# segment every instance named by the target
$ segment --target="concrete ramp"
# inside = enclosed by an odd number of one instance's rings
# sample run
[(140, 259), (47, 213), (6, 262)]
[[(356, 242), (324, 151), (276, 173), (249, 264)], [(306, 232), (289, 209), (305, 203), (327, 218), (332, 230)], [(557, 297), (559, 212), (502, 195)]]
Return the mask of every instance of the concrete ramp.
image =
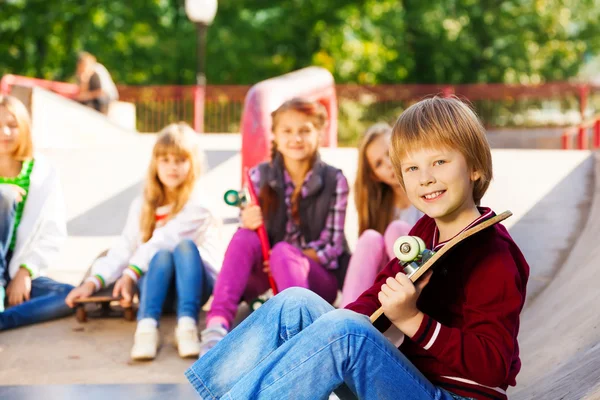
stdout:
[[(596, 303), (600, 301), (598, 265), (600, 250), (595, 244), (596, 237), (600, 237), (600, 203), (593, 170), (598, 168), (593, 154), (585, 151), (565, 151), (493, 150), (495, 178), (483, 202), (498, 211), (511, 210), (515, 214), (505, 224), (525, 254), (532, 268), (528, 301), (523, 315), (520, 339), (524, 367), (511, 398), (521, 399), (596, 398), (596, 382), (600, 380), (600, 346), (596, 346), (600, 333), (597, 329)], [(84, 325), (70, 318), (2, 333), (0, 343), (0, 385), (131, 384), (184, 383), (183, 372), (194, 360), (179, 360), (172, 345), (174, 317), (166, 317), (161, 323), (163, 345), (156, 360), (150, 363), (131, 363), (128, 356), (135, 325), (122, 320), (92, 320)], [(51, 268), (50, 276), (75, 284), (80, 280), (91, 260), (119, 234), (124, 222), (127, 206), (139, 192), (155, 135), (125, 135), (114, 146), (110, 141), (83, 146), (74, 151), (68, 148), (47, 148), (41, 150), (59, 169), (68, 207), (68, 226), (70, 237), (59, 262)], [(209, 159), (210, 171), (200, 182), (218, 215), (225, 219), (222, 244), (226, 245), (235, 228), (236, 209), (225, 205), (221, 198), (226, 189), (239, 187), (241, 166), (239, 135), (207, 135), (199, 137)], [(355, 149), (322, 149), (323, 159), (342, 169), (351, 184), (355, 180), (357, 154)], [(356, 242), (357, 224), (354, 200), (350, 197), (346, 224), (346, 233), (352, 248)]]
[[(579, 237), (568, 253), (565, 261), (543, 292), (528, 305), (523, 313), (520, 340), (523, 368), (518, 378), (517, 389), (512, 391), (512, 399), (600, 399), (600, 317), (598, 312), (600, 300), (600, 248), (597, 241), (600, 236), (600, 167), (596, 153), (594, 162), (595, 176), (592, 187), (592, 200), (589, 214), (581, 225)], [(553, 218), (561, 218), (559, 213), (554, 213)]]
[(88, 107), (42, 88), (36, 87), (28, 87), (14, 86), (11, 93), (21, 100), (29, 109), (32, 116), (33, 138), (36, 148), (74, 148), (91, 147), (104, 144), (112, 144), (116, 145), (123, 139), (135, 136), (135, 132), (127, 130), (116, 124), (102, 114)]

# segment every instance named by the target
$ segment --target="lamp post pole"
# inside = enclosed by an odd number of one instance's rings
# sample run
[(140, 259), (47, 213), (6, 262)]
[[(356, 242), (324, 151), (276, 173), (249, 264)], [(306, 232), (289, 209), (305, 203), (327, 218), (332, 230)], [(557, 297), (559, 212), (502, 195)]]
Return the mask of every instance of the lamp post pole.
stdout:
[(196, 22), (197, 32), (197, 63), (196, 84), (194, 96), (194, 130), (198, 133), (204, 132), (204, 117), (206, 90), (206, 79), (205, 70), (206, 62), (205, 58), (206, 42), (206, 35), (207, 25), (201, 22)]
[(194, 130), (199, 133), (204, 131), (204, 114), (206, 90), (206, 77), (205, 73), (206, 59), (206, 34), (208, 27), (212, 22), (216, 14), (217, 8), (217, 0), (185, 0), (185, 9), (189, 19), (195, 23), (197, 32), (197, 55), (196, 78), (196, 84), (194, 88)]
[(202, 86), (206, 86), (206, 78), (205, 73), (206, 61), (205, 57), (206, 51), (206, 33), (208, 26), (203, 23), (196, 23), (197, 29), (197, 70), (196, 81), (197, 85)]

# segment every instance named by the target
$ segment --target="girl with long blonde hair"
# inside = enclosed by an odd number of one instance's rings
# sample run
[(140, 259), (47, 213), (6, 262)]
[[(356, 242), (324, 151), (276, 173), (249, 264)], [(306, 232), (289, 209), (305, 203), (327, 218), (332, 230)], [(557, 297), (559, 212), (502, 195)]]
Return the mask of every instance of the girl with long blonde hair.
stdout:
[(217, 245), (219, 221), (203, 203), (203, 199), (196, 189), (196, 183), (200, 175), (203, 158), (193, 130), (186, 123), (170, 124), (161, 131), (155, 144), (147, 176), (143, 195), (133, 202), (121, 239), (109, 251), (107, 255), (98, 259), (92, 267), (92, 276), (68, 295), (66, 303), (73, 308), (74, 299), (88, 297), (101, 288), (114, 283), (113, 295), (122, 297), (124, 303), (130, 303), (138, 287), (140, 294), (138, 321), (131, 356), (134, 360), (155, 358), (159, 343), (158, 323), (163, 309), (175, 304), (179, 321), (174, 334), (180, 357), (196, 357), (199, 353), (199, 343), (197, 329), (197, 321), (201, 305), (209, 299), (221, 260)]
[(359, 223), (359, 238), (349, 264), (344, 283), (341, 308), (353, 301), (373, 283), (377, 274), (393, 256), (393, 243), (399, 236), (406, 235), (423, 214), (411, 205), (395, 174), (389, 157), (389, 153), (392, 128), (386, 123), (376, 123), (365, 132), (359, 145), (358, 158), (358, 167), (354, 190)]
[(64, 303), (65, 297), (73, 286), (57, 282), (44, 276), (48, 268), (58, 254), (66, 236), (66, 212), (58, 172), (46, 158), (34, 153), (29, 114), (24, 105), (15, 97), (0, 95), (0, 331), (69, 315), (73, 312)]

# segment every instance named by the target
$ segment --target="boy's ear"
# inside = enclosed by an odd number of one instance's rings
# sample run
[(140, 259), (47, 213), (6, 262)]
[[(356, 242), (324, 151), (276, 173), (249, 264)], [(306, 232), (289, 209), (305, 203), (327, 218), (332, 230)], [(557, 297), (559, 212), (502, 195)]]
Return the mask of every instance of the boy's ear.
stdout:
[(479, 180), (482, 176), (481, 172), (477, 170), (475, 170), (471, 172), (471, 181), (473, 181), (474, 182)]

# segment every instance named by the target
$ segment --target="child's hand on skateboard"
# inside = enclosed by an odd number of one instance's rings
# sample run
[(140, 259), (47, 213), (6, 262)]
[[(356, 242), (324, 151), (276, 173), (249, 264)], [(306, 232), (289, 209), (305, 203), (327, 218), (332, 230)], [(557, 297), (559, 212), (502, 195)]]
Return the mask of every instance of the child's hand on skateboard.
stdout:
[(95, 291), (96, 288), (93, 282), (88, 281), (70, 291), (65, 300), (65, 303), (72, 309), (75, 305), (74, 301), (77, 299), (90, 297)]
[(382, 306), (383, 311), (387, 318), (407, 336), (412, 337), (417, 331), (423, 318), (423, 314), (418, 309), (416, 304), (422, 290), (428, 284), (433, 271), (429, 271), (414, 284), (404, 273), (400, 272), (393, 278), (389, 277), (381, 288), (378, 298)]
[(13, 306), (18, 305), (30, 299), (31, 285), (31, 278), (30, 274), (28, 270), (24, 268), (20, 268), (14, 278), (10, 282), (6, 290), (6, 296), (8, 299), (8, 305)]
[(242, 209), (240, 214), (242, 227), (252, 230), (256, 230), (263, 222), (262, 212), (260, 206), (254, 204), (250, 204)]
[(130, 307), (132, 303), (133, 297), (135, 293), (135, 283), (131, 277), (127, 275), (122, 275), (115, 284), (113, 292), (113, 297), (121, 297), (121, 307)]

